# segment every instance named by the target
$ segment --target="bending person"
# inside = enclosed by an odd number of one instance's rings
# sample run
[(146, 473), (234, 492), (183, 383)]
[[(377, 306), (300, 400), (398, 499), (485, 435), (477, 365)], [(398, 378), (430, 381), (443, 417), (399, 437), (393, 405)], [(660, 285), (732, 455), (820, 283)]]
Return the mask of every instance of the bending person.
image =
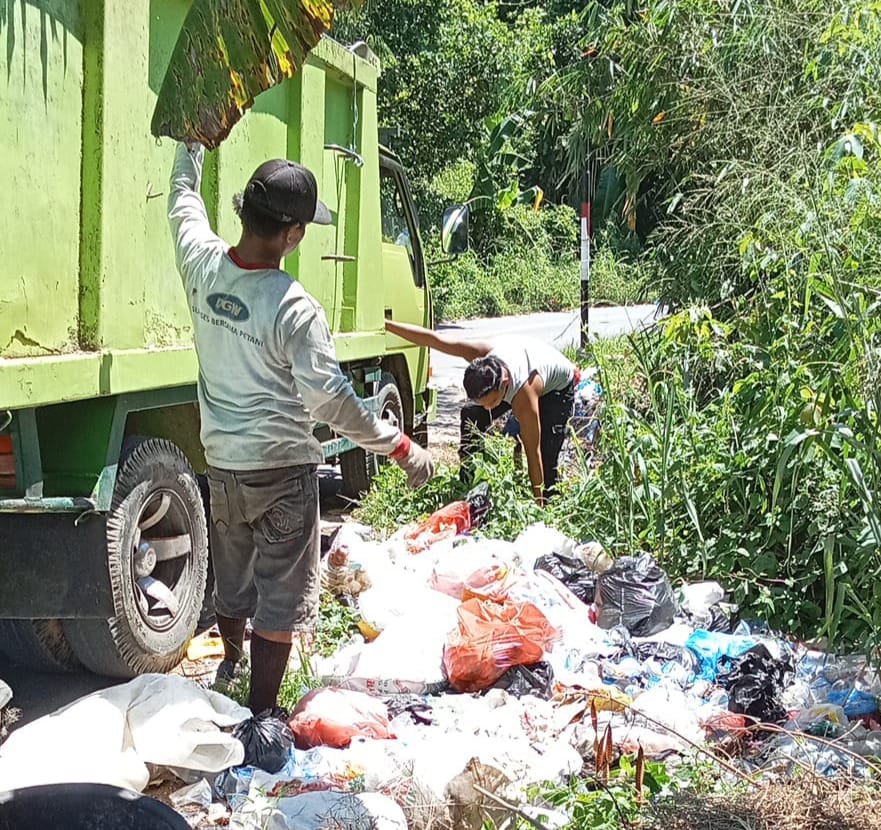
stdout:
[(575, 387), (579, 378), (577, 368), (557, 349), (536, 338), (511, 336), (495, 338), (491, 341), (472, 341), (422, 327), (386, 320), (387, 331), (419, 346), (424, 346), (470, 361), (462, 381), (470, 402), (461, 410), (459, 455), (466, 477), (468, 459), (479, 449), (482, 437), (496, 418), (511, 410), (519, 423), (521, 445), (526, 456), (528, 473), (534, 497), (541, 503), (554, 489), (558, 476), (558, 460), (568, 422), (573, 412)]

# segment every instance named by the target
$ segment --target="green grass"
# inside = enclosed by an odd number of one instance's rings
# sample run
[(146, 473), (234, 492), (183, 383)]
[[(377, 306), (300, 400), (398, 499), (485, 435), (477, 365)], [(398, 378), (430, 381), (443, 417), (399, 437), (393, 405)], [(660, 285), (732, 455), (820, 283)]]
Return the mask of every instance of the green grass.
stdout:
[[(468, 490), (459, 479), (457, 470), (441, 467), (432, 482), (415, 492), (407, 487), (405, 474), (396, 467), (388, 465), (374, 478), (372, 487), (353, 516), (356, 520), (389, 534), (407, 523), (423, 518), (450, 502), (465, 498)], [(542, 513), (531, 497), (525, 465), (518, 466), (515, 462), (512, 440), (498, 436), (487, 436), (484, 452), (474, 457), (474, 485), (488, 481), (494, 507), (480, 532), (491, 537), (510, 539), (541, 518)]]
[[(616, 765), (605, 771), (587, 772), (565, 783), (534, 788), (530, 793), (530, 801), (563, 811), (572, 817), (570, 827), (597, 830), (618, 830), (623, 827), (642, 827), (650, 817), (653, 804), (663, 803), (677, 794), (686, 791), (698, 796), (714, 793), (734, 793), (735, 787), (722, 782), (719, 767), (707, 759), (698, 760), (689, 755), (669, 767), (663, 762), (646, 761), (640, 777), (638, 770), (640, 763), (637, 758), (625, 755), (620, 757)], [(519, 830), (534, 829), (533, 825), (521, 819), (517, 826)]]
[(390, 464), (382, 467), (373, 481), (373, 485), (352, 515), (355, 520), (385, 534), (390, 534), (404, 525), (419, 517), (428, 515), (451, 501), (464, 498), (468, 489), (460, 482), (457, 471), (442, 466), (437, 469), (434, 478), (419, 490), (414, 491), (407, 487), (406, 476), (402, 470), (395, 465)]
[(353, 609), (343, 605), (327, 591), (322, 591), (320, 597), (319, 616), (313, 648), (314, 653), (323, 656), (329, 656), (335, 652), (339, 646), (350, 638), (357, 631), (358, 613)]

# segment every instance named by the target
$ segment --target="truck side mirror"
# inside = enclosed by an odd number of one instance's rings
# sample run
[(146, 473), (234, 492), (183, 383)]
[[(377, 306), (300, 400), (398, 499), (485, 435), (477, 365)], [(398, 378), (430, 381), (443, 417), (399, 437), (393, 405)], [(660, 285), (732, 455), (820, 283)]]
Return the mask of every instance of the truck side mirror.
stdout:
[(470, 210), (468, 205), (454, 205), (447, 208), (444, 212), (442, 221), (441, 236), (442, 251), (446, 254), (454, 257), (466, 252), (469, 247), (469, 222)]

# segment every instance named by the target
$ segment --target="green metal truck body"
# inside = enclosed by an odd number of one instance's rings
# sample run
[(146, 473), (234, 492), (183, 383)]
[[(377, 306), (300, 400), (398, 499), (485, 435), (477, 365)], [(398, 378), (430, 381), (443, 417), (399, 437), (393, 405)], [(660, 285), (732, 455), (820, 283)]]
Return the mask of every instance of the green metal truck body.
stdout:
[[(148, 127), (159, 90), (190, 0), (24, 0), (0, 6), (0, 84), (0, 179), (4, 192), (0, 220), (0, 648), (18, 658), (33, 645), (44, 662), (75, 663), (88, 648), (66, 650), (78, 621), (111, 627), (125, 611), (105, 538), (124, 497), (118, 478), (128, 452), (145, 438), (171, 442), (195, 474), (204, 471), (196, 399), (197, 361), (192, 345), (192, 326), (167, 226), (166, 201), (174, 144), (152, 138)], [(420, 438), (431, 406), (427, 353), (386, 335), (384, 317), (430, 325), (430, 305), (416, 215), (402, 167), (377, 141), (377, 64), (325, 37), (310, 56), (301, 74), (262, 94), (222, 146), (206, 158), (202, 191), (213, 226), (222, 238), (236, 242), (240, 228), (231, 203), (251, 173), (266, 158), (287, 157), (310, 167), (335, 221), (329, 227), (310, 226), (303, 244), (284, 265), (324, 305), (339, 357), (361, 395)], [(353, 489), (364, 488), (372, 460), (325, 428), (319, 430), (327, 458), (339, 456)], [(188, 617), (173, 644), (117, 661), (108, 673), (123, 674), (166, 666), (192, 632)], [(154, 539), (161, 563), (190, 543), (189, 560), (206, 557), (196, 544), (205, 516), (180, 517), (176, 543)], [(156, 600), (138, 592), (145, 565), (134, 553), (126, 603), (140, 605), (149, 627)], [(149, 495), (141, 510), (135, 543), (174, 498), (148, 511)], [(107, 664), (87, 656), (83, 662), (99, 671)], [(187, 573), (205, 569), (200, 560)]]

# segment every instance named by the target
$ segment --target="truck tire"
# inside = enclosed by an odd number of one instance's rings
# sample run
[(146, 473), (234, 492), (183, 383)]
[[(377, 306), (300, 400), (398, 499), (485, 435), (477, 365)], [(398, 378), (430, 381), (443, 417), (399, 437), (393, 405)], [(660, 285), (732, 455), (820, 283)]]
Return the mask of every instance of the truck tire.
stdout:
[[(340, 464), (343, 482), (343, 495), (353, 499), (358, 499), (370, 489), (372, 479), (378, 471), (385, 458), (366, 451), (361, 448), (356, 448), (340, 455)], [(403, 404), (395, 378), (391, 373), (383, 372), (377, 393), (378, 413), (381, 418), (404, 430)]]
[(428, 422), (424, 421), (418, 425), (414, 427), (412, 437), (413, 440), (420, 446), (425, 449), (429, 449), (429, 439)]
[(77, 657), (90, 671), (107, 676), (129, 678), (145, 672), (167, 672), (181, 661), (199, 619), (205, 591), (208, 554), (206, 518), (196, 475), (180, 449), (168, 440), (144, 438), (121, 461), (110, 513), (107, 519), (107, 552), (115, 615), (107, 620), (65, 620), (65, 631)]
[(64, 633), (62, 621), (57, 619), (0, 619), (0, 651), (12, 662), (32, 670), (46, 672), (66, 672), (83, 669)]

